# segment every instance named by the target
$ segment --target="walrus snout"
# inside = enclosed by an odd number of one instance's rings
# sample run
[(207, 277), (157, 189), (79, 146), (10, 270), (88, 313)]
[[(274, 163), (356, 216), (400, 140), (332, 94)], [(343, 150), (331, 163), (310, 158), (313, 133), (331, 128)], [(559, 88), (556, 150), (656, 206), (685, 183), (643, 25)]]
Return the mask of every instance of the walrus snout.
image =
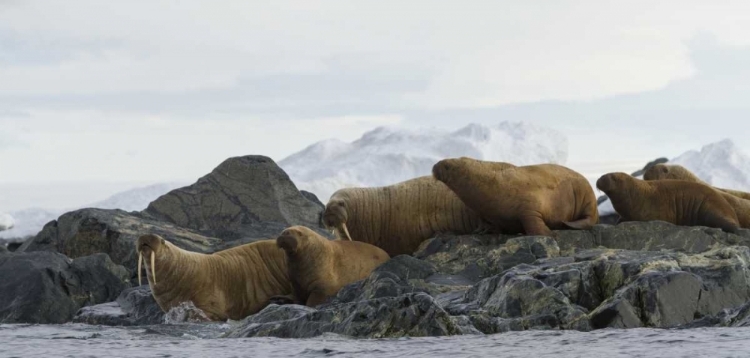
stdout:
[(455, 163), (456, 159), (446, 159), (440, 161), (433, 165), (432, 172), (434, 178), (440, 181), (444, 181), (449, 179), (452, 172), (454, 172), (456, 166)]
[(140, 286), (142, 282), (141, 271), (142, 271), (143, 255), (150, 256), (150, 263), (154, 284), (156, 284), (155, 256), (160, 248), (164, 246), (165, 240), (158, 235), (150, 234), (142, 235), (136, 242), (136, 250), (138, 254), (138, 281)]
[(278, 237), (276, 241), (278, 247), (282, 249), (288, 253), (294, 253), (297, 249), (298, 243), (296, 238), (290, 235), (283, 235)]

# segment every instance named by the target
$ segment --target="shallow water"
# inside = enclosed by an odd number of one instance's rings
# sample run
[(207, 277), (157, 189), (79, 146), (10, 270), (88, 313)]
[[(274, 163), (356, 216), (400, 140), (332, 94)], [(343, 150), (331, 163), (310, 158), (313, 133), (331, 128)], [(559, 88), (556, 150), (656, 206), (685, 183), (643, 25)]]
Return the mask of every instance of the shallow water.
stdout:
[(718, 328), (683, 330), (635, 329), (629, 330), (603, 330), (587, 333), (572, 331), (530, 331), (481, 336), (471, 336), (364, 340), (332, 335), (309, 339), (252, 338), (244, 339), (219, 339), (213, 338), (228, 328), (228, 325), (195, 325), (118, 328), (73, 324), (60, 325), (0, 325), (0, 357), (208, 357), (212, 358), (245, 356), (260, 357), (286, 357), (290, 356), (309, 357), (415, 357), (428, 356), (473, 357), (487, 356), (506, 357), (699, 357), (750, 357), (750, 328)]

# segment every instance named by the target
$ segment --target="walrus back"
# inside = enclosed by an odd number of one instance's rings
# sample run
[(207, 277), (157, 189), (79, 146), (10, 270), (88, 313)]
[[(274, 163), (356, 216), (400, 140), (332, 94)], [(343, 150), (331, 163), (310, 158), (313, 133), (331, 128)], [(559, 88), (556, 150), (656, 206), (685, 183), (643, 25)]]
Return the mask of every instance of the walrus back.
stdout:
[(440, 232), (471, 233), (480, 227), (481, 223), (479, 216), (470, 209), (444, 184), (436, 180), (431, 176), (424, 176), (389, 186), (368, 188), (349, 188), (338, 190), (330, 200), (344, 200), (347, 204), (348, 218), (347, 225), (353, 240), (366, 242), (383, 248), (390, 256), (413, 253), (421, 242)]

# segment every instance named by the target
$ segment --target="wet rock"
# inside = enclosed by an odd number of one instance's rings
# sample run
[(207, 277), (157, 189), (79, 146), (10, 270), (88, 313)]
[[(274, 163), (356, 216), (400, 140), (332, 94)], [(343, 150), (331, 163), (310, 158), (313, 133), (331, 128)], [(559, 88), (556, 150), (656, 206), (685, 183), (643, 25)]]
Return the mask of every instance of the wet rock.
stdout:
[(323, 210), (320, 202), (300, 192), (282, 169), (270, 158), (262, 156), (245, 156), (227, 159), (209, 174), (201, 178), (193, 185), (171, 191), (150, 204), (144, 212), (154, 218), (197, 231), (208, 236), (220, 238), (225, 241), (252, 238), (256, 239), (274, 237), (284, 229), (293, 225), (302, 225), (318, 229), (320, 216)]
[(125, 290), (118, 296), (116, 301), (82, 308), (78, 311), (73, 319), (73, 322), (80, 323), (115, 326), (129, 326), (152, 325), (161, 324), (165, 322), (165, 314), (158, 305), (152, 295), (149, 285), (146, 285), (130, 288)]
[(170, 309), (166, 314), (164, 318), (164, 323), (167, 324), (195, 323), (210, 322), (211, 320), (205, 313), (204, 311), (196, 307), (193, 302), (183, 302), (178, 305)]
[(158, 305), (154, 298), (149, 285), (143, 285), (125, 290), (121, 294), (117, 299), (117, 302), (128, 317), (132, 321), (134, 325), (146, 325), (163, 323), (165, 314)]
[(0, 256), (0, 298), (0, 323), (64, 323), (69, 321), (82, 306), (98, 304), (118, 295), (122, 289), (129, 285), (127, 278), (123, 276), (124, 268), (113, 264), (105, 255), (73, 261), (61, 254), (49, 252), (34, 252), (30, 253), (13, 253)]
[(465, 333), (458, 321), (443, 310), (433, 297), (425, 293), (415, 293), (394, 297), (388, 297), (323, 307), (319, 309), (313, 309), (296, 305), (278, 306), (274, 305), (266, 307), (263, 311), (244, 320), (235, 328), (231, 330), (224, 336), (228, 338), (270, 336), (288, 338), (302, 338), (318, 336), (324, 333), (336, 333), (361, 338), (441, 336)]

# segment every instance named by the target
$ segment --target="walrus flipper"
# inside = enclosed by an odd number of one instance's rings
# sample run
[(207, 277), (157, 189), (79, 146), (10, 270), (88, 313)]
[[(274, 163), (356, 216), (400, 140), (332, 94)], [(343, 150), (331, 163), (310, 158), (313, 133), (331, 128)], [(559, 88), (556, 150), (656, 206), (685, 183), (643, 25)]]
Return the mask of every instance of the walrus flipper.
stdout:
[(580, 230), (588, 230), (592, 229), (595, 224), (593, 217), (589, 216), (588, 216), (581, 219), (573, 221), (564, 221), (563, 224), (564, 224), (570, 228)]
[(526, 235), (535, 236), (539, 236), (556, 237), (555, 233), (549, 228), (541, 217), (529, 215), (520, 218), (520, 220)]

